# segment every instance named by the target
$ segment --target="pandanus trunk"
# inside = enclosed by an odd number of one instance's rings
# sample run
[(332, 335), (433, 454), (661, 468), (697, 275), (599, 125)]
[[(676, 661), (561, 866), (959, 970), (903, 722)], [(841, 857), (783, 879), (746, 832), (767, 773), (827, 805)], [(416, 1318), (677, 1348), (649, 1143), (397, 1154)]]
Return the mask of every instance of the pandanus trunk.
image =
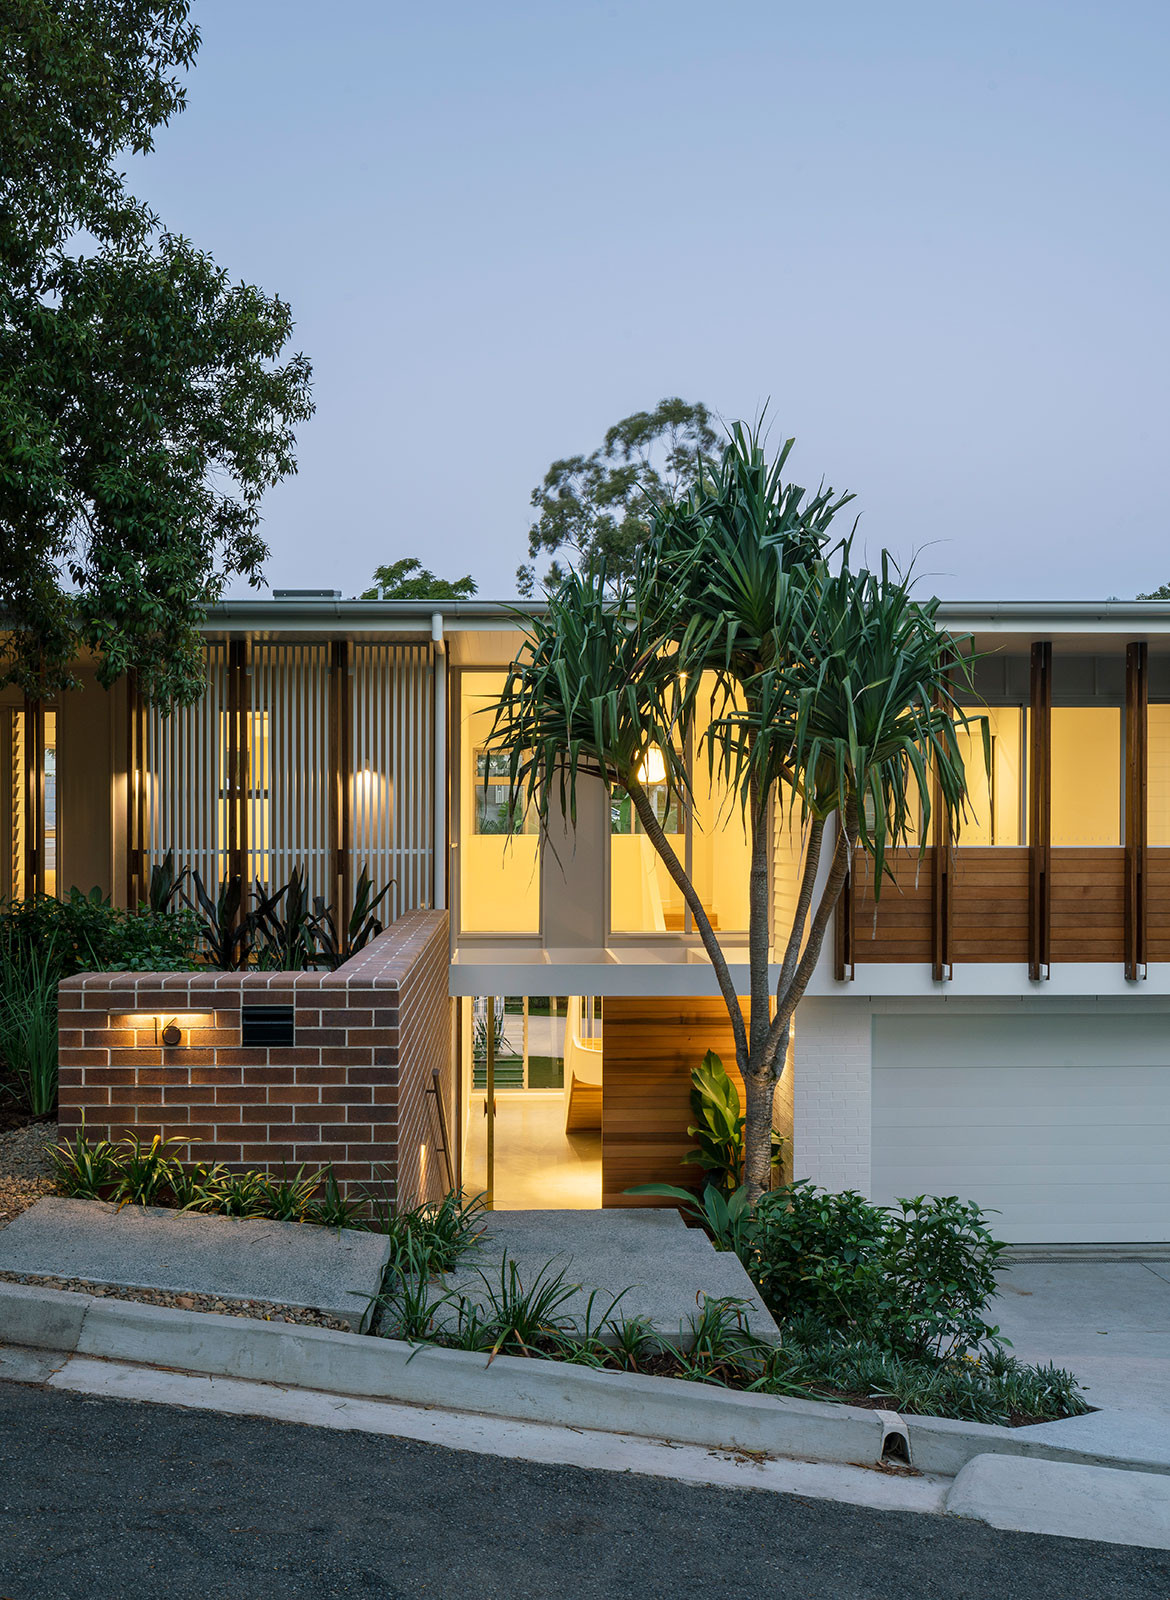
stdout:
[(771, 1073), (757, 1074), (749, 1072), (745, 1077), (746, 1114), (744, 1180), (747, 1186), (750, 1199), (754, 1202), (771, 1184), (771, 1153), (773, 1106), (776, 1085)]

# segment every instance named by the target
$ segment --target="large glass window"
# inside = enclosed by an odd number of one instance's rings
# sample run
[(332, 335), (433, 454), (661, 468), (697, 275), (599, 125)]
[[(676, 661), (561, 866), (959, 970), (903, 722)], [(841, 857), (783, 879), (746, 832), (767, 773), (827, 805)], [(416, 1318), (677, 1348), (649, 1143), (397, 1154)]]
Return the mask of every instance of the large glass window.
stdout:
[(986, 719), (990, 745), (990, 762), (988, 766), (981, 721), (957, 731), (957, 742), (964, 762), (968, 794), (967, 815), (956, 819), (956, 842), (967, 847), (1019, 846), (1026, 843), (1026, 711), (1019, 706), (976, 707), (977, 718)]
[(464, 672), (461, 682), (460, 777), (459, 821), (460, 921), (464, 932), (539, 933), (540, 924), (539, 839), (536, 819), (508, 805), (506, 763), (486, 747), (496, 704), (506, 680), (503, 672)]
[(1057, 848), (1115, 848), (1123, 843), (1123, 760), (1122, 713), (1119, 706), (1054, 706), (1051, 715), (1051, 845)]
[[(617, 932), (659, 932), (682, 931), (687, 917), (682, 895), (643, 829), (628, 796), (615, 790), (611, 799), (611, 888), (610, 927)], [(661, 754), (651, 751), (643, 779), (657, 819), (680, 861), (685, 863), (687, 851), (686, 822), (677, 798), (668, 800), (666, 783), (652, 781), (662, 768)]]
[[(649, 752), (645, 777), (652, 803), (674, 851), (687, 870), (713, 927), (721, 931), (745, 931), (748, 924), (748, 876), (750, 849), (739, 805), (717, 773), (711, 774), (705, 749), (692, 759), (693, 792), (690, 806), (667, 802), (665, 783), (654, 781), (662, 772), (661, 755)], [(627, 797), (614, 795), (611, 816), (610, 921), (611, 931), (656, 933), (691, 932), (693, 920), (678, 889), (640, 824)], [(711, 717), (711, 681), (701, 701), (692, 740), (696, 751)]]
[(1147, 821), (1147, 841), (1150, 847), (1161, 848), (1170, 847), (1170, 703), (1149, 704), (1148, 713), (1147, 791), (1148, 814)]

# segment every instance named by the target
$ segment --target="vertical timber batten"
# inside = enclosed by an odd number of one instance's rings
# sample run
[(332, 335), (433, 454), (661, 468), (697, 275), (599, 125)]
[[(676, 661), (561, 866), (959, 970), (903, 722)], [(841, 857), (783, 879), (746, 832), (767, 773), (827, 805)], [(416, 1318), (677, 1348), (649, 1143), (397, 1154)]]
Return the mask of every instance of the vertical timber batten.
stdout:
[(43, 698), (26, 695), (24, 702), (25, 746), (24, 791), (25, 834), (24, 841), (24, 879), (26, 896), (38, 896), (44, 893), (45, 880), (44, 841), (45, 826), (44, 793), (45, 739), (45, 710)]
[(939, 983), (953, 978), (952, 931), (952, 873), (954, 857), (954, 844), (952, 820), (943, 802), (941, 781), (936, 770), (932, 778), (932, 932), (932, 978)]
[(348, 917), (351, 904), (351, 836), (352, 738), (351, 733), (352, 665), (350, 640), (334, 640), (331, 649), (330, 673), (329, 764), (330, 827), (333, 852), (333, 878), (340, 908), (339, 925)]
[(246, 889), (248, 775), (246, 771), (247, 751), (244, 723), (249, 699), (246, 680), (247, 662), (247, 642), (241, 638), (228, 642), (226, 743), (227, 837), (227, 876), (240, 880), (242, 905)]
[(1051, 953), (1051, 883), (1050, 860), (1051, 820), (1051, 751), (1052, 645), (1050, 641), (1037, 641), (1032, 644), (1029, 746), (1028, 802), (1029, 820), (1029, 978), (1041, 981), (1049, 976)]
[(1144, 977), (1147, 958), (1146, 860), (1147, 852), (1148, 698), (1148, 645), (1143, 641), (1128, 643), (1126, 652), (1125, 755), (1125, 978), (1132, 981)]
[(134, 911), (146, 896), (146, 793), (145, 704), (135, 676), (131, 674), (127, 679), (126, 718), (126, 864), (125, 905)]

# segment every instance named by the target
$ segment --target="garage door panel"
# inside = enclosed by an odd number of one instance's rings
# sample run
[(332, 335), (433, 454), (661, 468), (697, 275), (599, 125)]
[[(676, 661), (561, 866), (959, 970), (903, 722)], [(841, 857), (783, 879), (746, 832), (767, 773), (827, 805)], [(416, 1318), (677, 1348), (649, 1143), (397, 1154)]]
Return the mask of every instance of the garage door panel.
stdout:
[(1170, 1025), (1154, 1017), (1082, 1016), (1056, 1017), (874, 1017), (872, 1193), (882, 1203), (921, 1193), (956, 1194), (997, 1212), (993, 1231), (1012, 1242), (1145, 1242), (1170, 1238)]
[(1138, 1066), (1162, 1067), (1170, 1060), (1170, 1032), (1165, 1018), (1081, 1014), (980, 1017), (959, 1013), (945, 1017), (882, 1015), (873, 1017), (874, 1049), (885, 1061), (932, 1067), (952, 1060), (961, 1065), (1018, 1065), (1099, 1068), (1104, 1061), (1117, 1067)]

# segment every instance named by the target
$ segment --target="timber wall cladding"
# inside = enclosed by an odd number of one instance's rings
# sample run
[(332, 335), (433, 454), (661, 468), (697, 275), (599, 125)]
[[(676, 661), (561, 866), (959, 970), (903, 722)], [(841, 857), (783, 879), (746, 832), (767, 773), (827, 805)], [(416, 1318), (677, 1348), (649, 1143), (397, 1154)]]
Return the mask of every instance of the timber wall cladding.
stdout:
[(953, 962), (1027, 962), (1029, 944), (1029, 853), (1026, 847), (956, 848), (951, 875), (951, 953)]
[(743, 1084), (737, 1070), (731, 1026), (721, 999), (606, 998), (603, 1003), (604, 1071), (602, 1122), (602, 1206), (649, 1206), (674, 1204), (666, 1198), (625, 1195), (624, 1190), (635, 1184), (658, 1182), (694, 1187), (701, 1182), (701, 1170), (683, 1159), (695, 1144), (685, 1131), (692, 1120), (690, 1105), (691, 1071), (709, 1049), (718, 1053), (743, 1099)]
[[(440, 1135), (431, 1074), (439, 1070), (448, 1128), (452, 1125), (451, 1003), (447, 998), (448, 937), (446, 913), (417, 911), (405, 915), (336, 972), (270, 973), (88, 974), (66, 980), (60, 987), (60, 1125), (67, 1137), (84, 1122), (90, 1138), (128, 1134), (196, 1139), (190, 1158), (279, 1171), (330, 1164), (343, 1185), (369, 1184), (412, 1198), (436, 1198), (447, 1186), (441, 1175)], [(242, 1008), (290, 1007), (294, 1015), (294, 1045), (242, 1046)], [(177, 1019), (183, 1042), (173, 1048), (161, 1044), (160, 1029), (171, 1017)]]
[(932, 954), (934, 852), (903, 848), (887, 851), (887, 860), (894, 877), (882, 881), (880, 895), (876, 900), (873, 864), (859, 851), (855, 857), (852, 877), (853, 959), (858, 962), (930, 962)]

